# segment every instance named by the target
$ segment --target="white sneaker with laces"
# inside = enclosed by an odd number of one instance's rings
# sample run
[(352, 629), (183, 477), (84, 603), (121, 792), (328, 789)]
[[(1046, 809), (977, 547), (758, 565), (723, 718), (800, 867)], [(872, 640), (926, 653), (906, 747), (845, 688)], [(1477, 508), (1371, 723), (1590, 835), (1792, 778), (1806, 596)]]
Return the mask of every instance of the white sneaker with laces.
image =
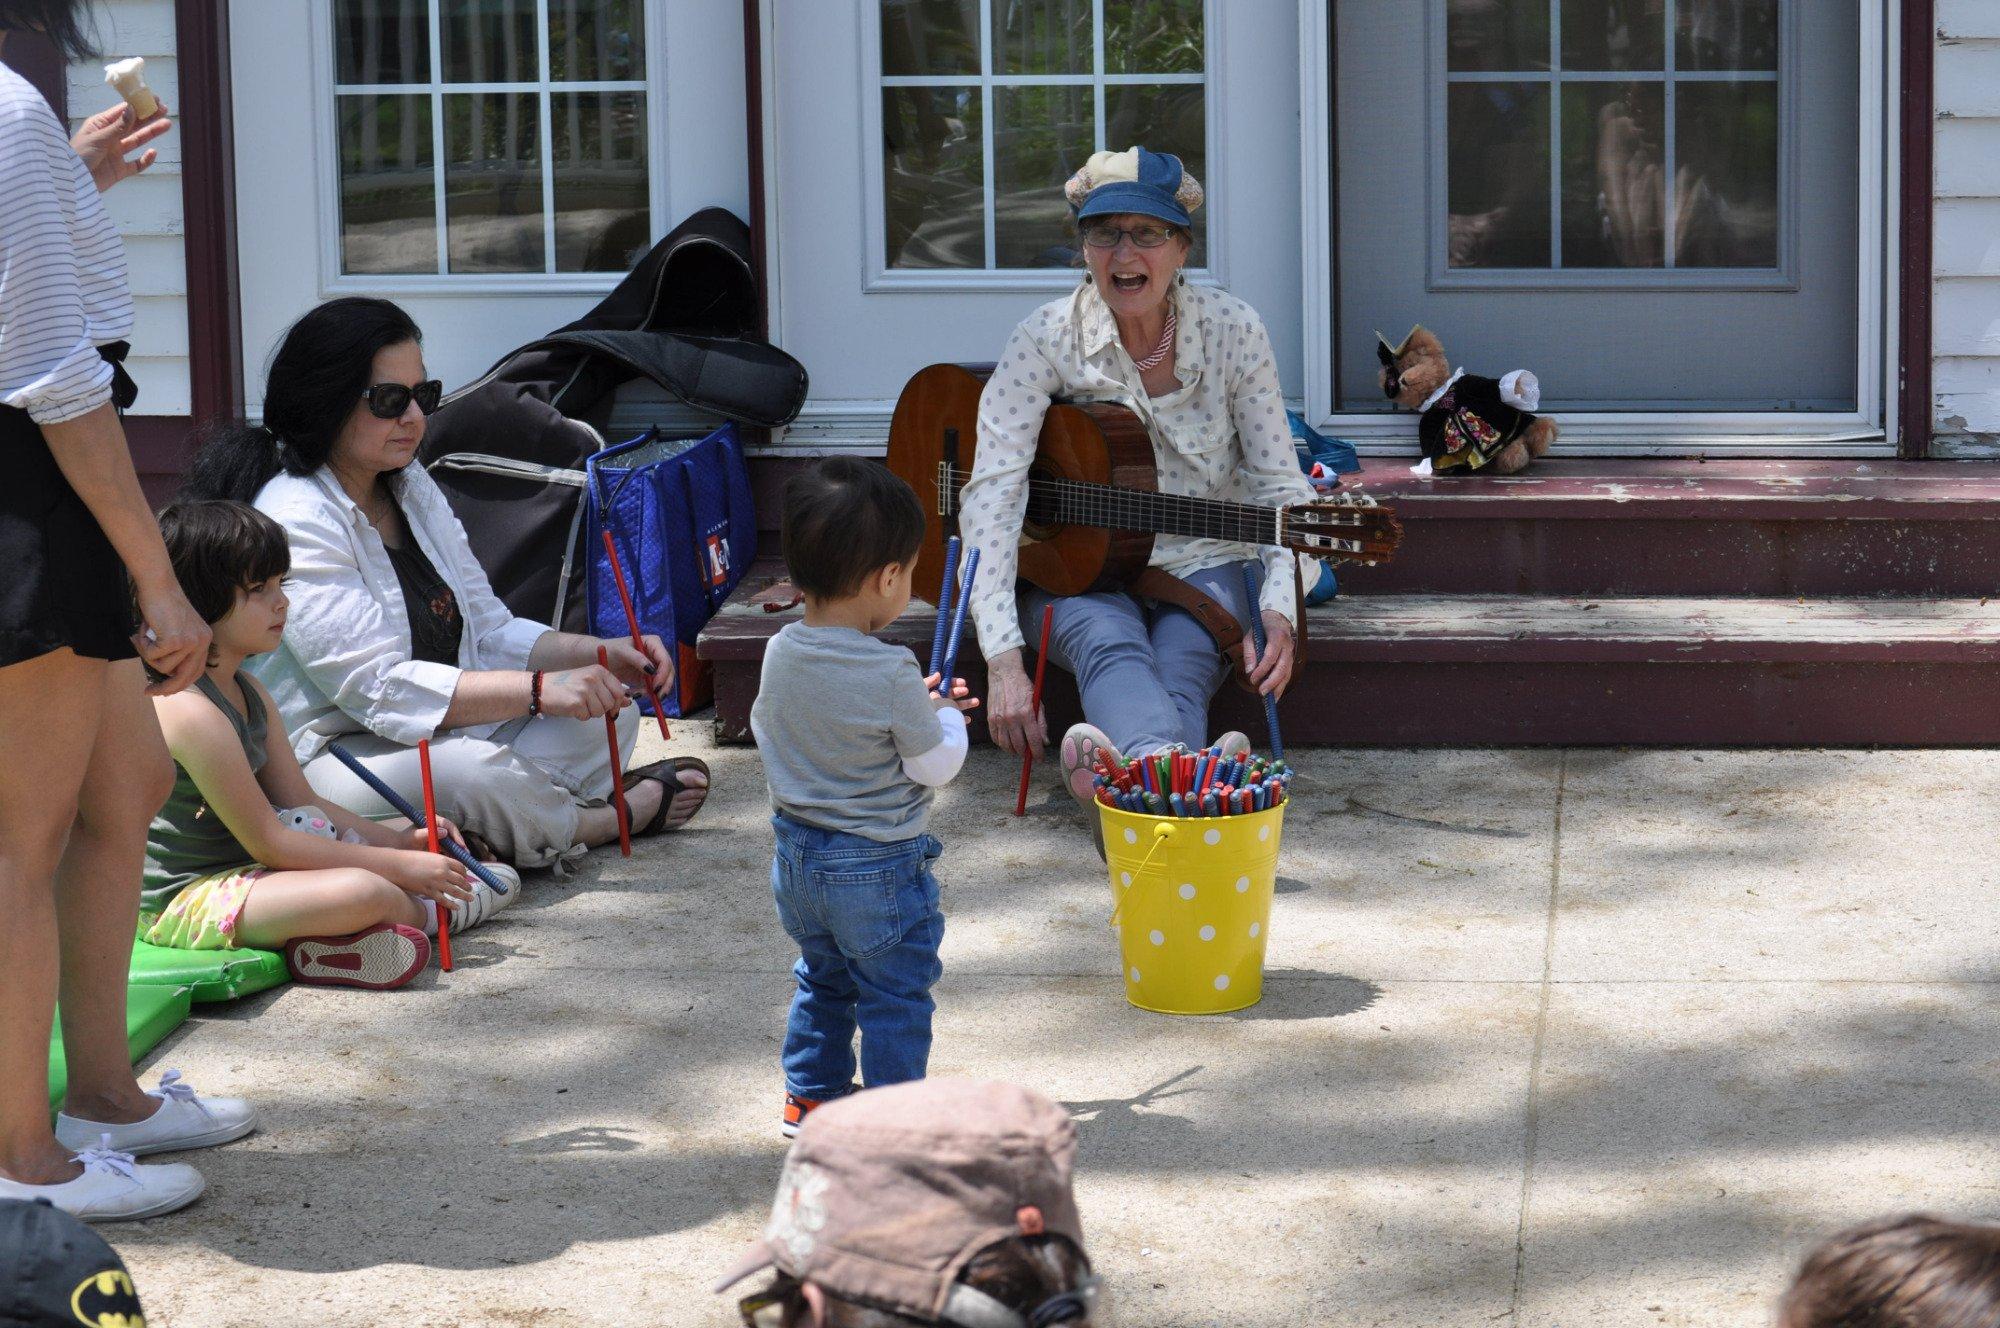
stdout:
[(475, 875), (471, 880), (473, 895), (471, 900), (449, 906), (450, 933), (454, 936), (479, 925), (515, 902), (522, 892), (521, 877), (512, 866), (498, 862), (480, 864), (509, 887), (507, 894), (499, 894)]
[(195, 1168), (185, 1164), (138, 1164), (130, 1153), (110, 1148), (107, 1139), (95, 1146), (78, 1149), (74, 1159), (83, 1165), (82, 1174), (66, 1182), (49, 1185), (31, 1185), (0, 1178), (0, 1199), (43, 1200), (83, 1221), (135, 1220), (172, 1212), (190, 1204), (204, 1192), (206, 1182)]
[(255, 1110), (241, 1098), (201, 1098), (175, 1068), (164, 1072), (157, 1088), (146, 1091), (161, 1103), (151, 1116), (141, 1121), (123, 1124), (90, 1121), (62, 1113), (56, 1119), (55, 1136), (64, 1147), (78, 1152), (97, 1142), (104, 1148), (134, 1156), (215, 1146), (244, 1137), (257, 1128)]

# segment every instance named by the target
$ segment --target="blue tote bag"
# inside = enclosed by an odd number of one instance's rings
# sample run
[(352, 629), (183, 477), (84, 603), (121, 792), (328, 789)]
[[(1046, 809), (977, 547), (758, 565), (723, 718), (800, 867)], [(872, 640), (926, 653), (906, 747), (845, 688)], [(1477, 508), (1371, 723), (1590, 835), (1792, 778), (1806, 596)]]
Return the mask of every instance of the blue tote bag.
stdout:
[(609, 532), (617, 551), (642, 631), (658, 635), (675, 649), (678, 687), (662, 697), (674, 718), (709, 703), (713, 683), (694, 653), (698, 634), (735, 588), (757, 553), (757, 524), (747, 467), (735, 425), (725, 424), (702, 438), (668, 439), (656, 431), (596, 453), (587, 460), (589, 545), (588, 609), (592, 633), (605, 637), (626, 637), (630, 633), (601, 532)]

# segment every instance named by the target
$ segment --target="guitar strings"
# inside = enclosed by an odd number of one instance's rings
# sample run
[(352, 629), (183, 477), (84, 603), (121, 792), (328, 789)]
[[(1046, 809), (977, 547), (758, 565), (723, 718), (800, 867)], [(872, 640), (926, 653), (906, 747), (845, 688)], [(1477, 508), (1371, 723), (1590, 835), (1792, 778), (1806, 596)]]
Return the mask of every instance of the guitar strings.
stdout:
[[(1376, 543), (1386, 550), (1395, 520), (1370, 498), (1353, 499), (1343, 496), (1331, 500), (1347, 510), (1338, 511), (1271, 508), (1178, 494), (1129, 489), (1060, 478), (1030, 476), (1029, 508), (1038, 520), (1137, 530), (1252, 544), (1282, 544), (1287, 526), (1301, 535), (1328, 541), (1332, 547), (1363, 551), (1369, 543), (1328, 533), (1329, 528), (1346, 534), (1374, 532)], [(954, 496), (971, 474), (970, 470), (940, 466), (940, 484)]]

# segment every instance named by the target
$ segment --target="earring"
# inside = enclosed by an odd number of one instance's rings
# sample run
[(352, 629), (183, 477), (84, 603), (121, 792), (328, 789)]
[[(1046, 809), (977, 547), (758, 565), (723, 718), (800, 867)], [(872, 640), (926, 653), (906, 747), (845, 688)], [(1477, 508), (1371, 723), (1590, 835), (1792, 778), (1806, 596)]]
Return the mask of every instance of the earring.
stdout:
[(1175, 280), (1177, 284), (1184, 287), (1187, 283), (1187, 279), (1184, 267), (1176, 269)]

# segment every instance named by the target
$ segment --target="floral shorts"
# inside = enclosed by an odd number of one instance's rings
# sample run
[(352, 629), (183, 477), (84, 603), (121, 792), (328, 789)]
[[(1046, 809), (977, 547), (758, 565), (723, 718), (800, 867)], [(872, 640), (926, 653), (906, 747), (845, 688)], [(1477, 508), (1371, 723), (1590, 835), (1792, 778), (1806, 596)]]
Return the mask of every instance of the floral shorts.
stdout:
[(156, 915), (141, 915), (139, 937), (147, 943), (167, 948), (209, 950), (238, 948), (235, 935), (239, 914), (253, 883), (268, 873), (269, 869), (253, 864), (220, 872), (192, 881), (179, 892), (164, 911)]

